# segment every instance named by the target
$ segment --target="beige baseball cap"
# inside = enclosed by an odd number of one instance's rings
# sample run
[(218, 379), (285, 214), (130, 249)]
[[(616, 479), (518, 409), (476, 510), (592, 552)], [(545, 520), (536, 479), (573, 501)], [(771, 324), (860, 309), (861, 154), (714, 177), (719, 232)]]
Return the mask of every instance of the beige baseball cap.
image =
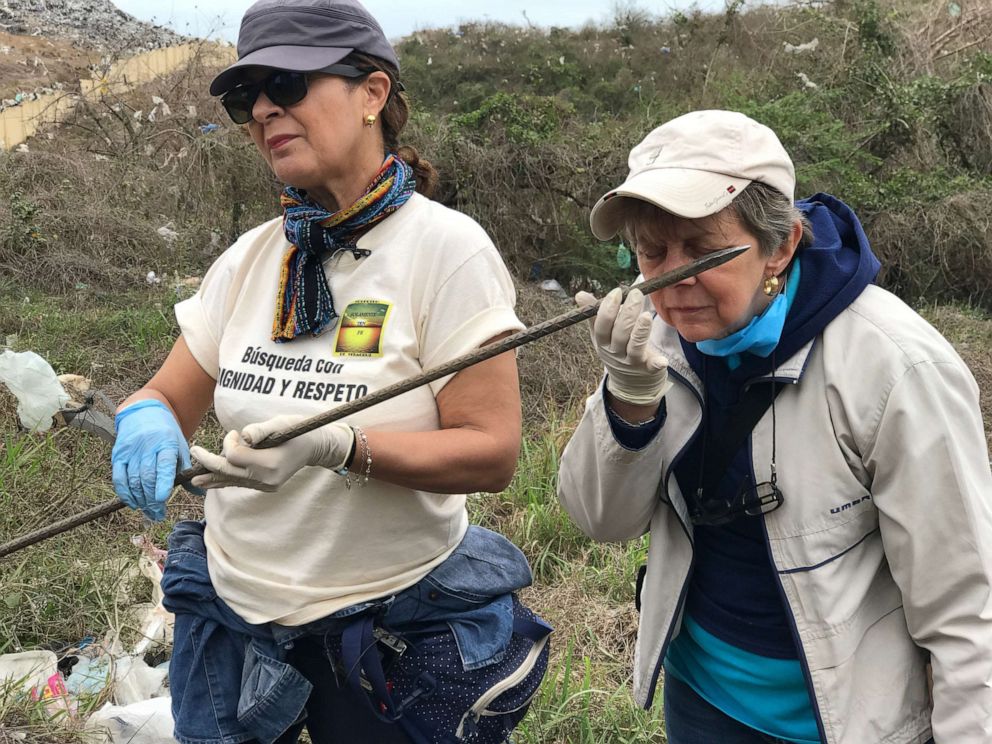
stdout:
[(794, 200), (795, 170), (791, 159), (774, 132), (769, 128), (738, 112), (718, 110), (704, 110), (682, 115), (656, 128), (631, 150), (628, 161), (630, 172), (623, 184), (605, 194), (591, 210), (590, 223), (594, 236), (602, 240), (610, 240), (622, 227), (624, 197), (647, 201), (676, 216), (693, 219), (715, 214), (726, 207), (752, 180), (761, 182)]

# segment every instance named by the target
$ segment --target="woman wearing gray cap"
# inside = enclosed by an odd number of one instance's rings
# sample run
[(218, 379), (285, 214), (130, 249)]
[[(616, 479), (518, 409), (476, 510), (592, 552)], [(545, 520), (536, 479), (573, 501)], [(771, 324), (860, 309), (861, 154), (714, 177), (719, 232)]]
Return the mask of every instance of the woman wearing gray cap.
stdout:
[(738, 112), (700, 110), (655, 128), (630, 154), (628, 180), (599, 200), (590, 217), (593, 233), (605, 241), (620, 232), (634, 248), (642, 275), (650, 278), (724, 247), (749, 244), (750, 250), (726, 264), (652, 294), (648, 301), (638, 292), (608, 294), (592, 324), (593, 343), (607, 370), (562, 458), (558, 495), (575, 521), (595, 539), (615, 541), (651, 534), (649, 556), (636, 593), (641, 613), (633, 682), (638, 702), (650, 706), (663, 668), (665, 719), (669, 744), (796, 742), (801, 744), (986, 743), (992, 740), (992, 481), (975, 380), (946, 340), (900, 300), (872, 283), (880, 268), (855, 214), (838, 200), (823, 193), (795, 203), (793, 162), (772, 131)]
[(491, 240), (474, 221), (426, 198), (438, 180), (433, 168), (397, 140), (409, 114), (395, 54), (375, 20), (354, 0), (261, 0), (242, 19), (237, 61), (210, 85), (234, 121), (246, 126), (260, 152), (283, 183), (283, 216), (247, 232), (213, 264), (196, 296), (175, 306), (182, 334), (160, 371), (119, 408), (113, 461), (115, 489), (126, 503), (160, 520), (177, 470), (191, 461), (186, 441), (212, 403), (227, 433), (220, 456), (196, 447), (191, 452), (210, 472), (193, 480), (206, 493), (205, 522), (180, 522), (172, 533), (163, 583), (166, 606), (176, 614), (175, 649), (170, 668), (176, 738), (181, 742), (294, 742), (305, 724), (313, 742), (503, 742), (521, 718), (546, 669), (549, 628), (518, 601), (516, 592), (532, 580), (527, 560), (505, 537), (467, 524), (464, 493), (502, 490), (514, 473), (520, 434), (520, 405), (514, 356), (500, 356), (267, 450), (249, 446), (306, 418), (421, 373), (523, 327), (514, 313), (514, 286)]

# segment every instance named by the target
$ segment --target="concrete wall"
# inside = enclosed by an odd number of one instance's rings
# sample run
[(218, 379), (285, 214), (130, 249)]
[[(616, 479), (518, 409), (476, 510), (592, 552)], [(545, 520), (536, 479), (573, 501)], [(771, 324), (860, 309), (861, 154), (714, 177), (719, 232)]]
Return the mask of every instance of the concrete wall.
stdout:
[(0, 149), (13, 149), (33, 135), (44, 125), (63, 122), (81, 97), (91, 101), (98, 100), (103, 96), (123, 93), (138, 85), (149, 82), (182, 67), (199, 55), (206, 64), (220, 66), (232, 63), (236, 57), (235, 49), (227, 46), (199, 42), (149, 51), (116, 63), (100, 78), (80, 80), (80, 95), (58, 92), (42, 95), (37, 99), (0, 112)]

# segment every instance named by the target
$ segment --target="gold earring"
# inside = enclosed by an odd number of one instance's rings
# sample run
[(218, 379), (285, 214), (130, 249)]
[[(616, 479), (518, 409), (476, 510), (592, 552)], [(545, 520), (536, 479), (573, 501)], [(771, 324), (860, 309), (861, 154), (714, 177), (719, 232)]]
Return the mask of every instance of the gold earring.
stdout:
[(365, 126), (371, 127), (376, 123), (377, 118), (375, 114), (369, 114), (365, 117), (364, 122)]
[(772, 276), (765, 279), (763, 286), (764, 293), (769, 296), (773, 296), (777, 291), (779, 284), (779, 280), (777, 276)]

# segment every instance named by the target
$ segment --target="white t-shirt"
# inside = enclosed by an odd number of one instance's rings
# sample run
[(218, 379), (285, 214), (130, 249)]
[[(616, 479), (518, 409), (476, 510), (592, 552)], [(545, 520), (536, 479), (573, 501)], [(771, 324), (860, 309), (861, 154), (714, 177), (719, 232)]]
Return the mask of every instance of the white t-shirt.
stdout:
[[(372, 253), (358, 260), (348, 251), (324, 261), (339, 321), (321, 336), (277, 344), (271, 340), (280, 267), (288, 246), (280, 217), (247, 232), (213, 264), (195, 296), (175, 306), (183, 336), (197, 362), (217, 381), (213, 403), (220, 423), (228, 431), (281, 414), (315, 415), (415, 375), (471, 351), (498, 334), (524, 328), (514, 313), (515, 291), (506, 268), (487, 234), (470, 218), (418, 195), (363, 236), (357, 246)], [(304, 624), (354, 604), (395, 593), (417, 582), (450, 554), (468, 528), (464, 495), (440, 495), (375, 481), (374, 477), (364, 487), (347, 490), (343, 478), (326, 468), (304, 467), (275, 494), (240, 488), (211, 489), (205, 498), (206, 540), (211, 578), (219, 596), (249, 623)], [(450, 376), (372, 407), (346, 420), (367, 430), (424, 431), (440, 428), (435, 398)]]

